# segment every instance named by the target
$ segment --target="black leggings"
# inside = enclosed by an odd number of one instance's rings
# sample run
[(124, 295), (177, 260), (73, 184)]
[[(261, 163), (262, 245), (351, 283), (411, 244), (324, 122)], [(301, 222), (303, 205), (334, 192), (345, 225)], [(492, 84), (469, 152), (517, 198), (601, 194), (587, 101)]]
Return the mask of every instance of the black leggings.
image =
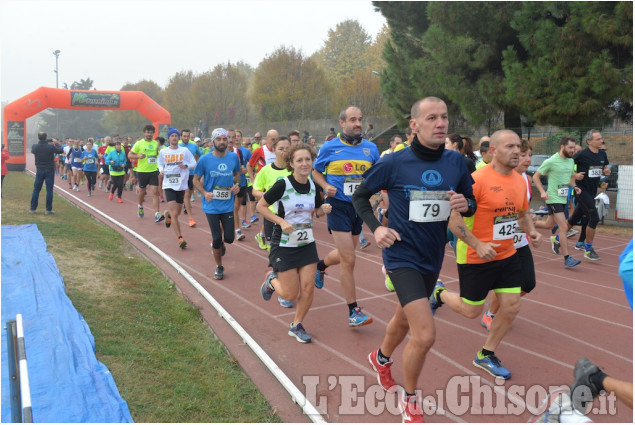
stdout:
[(220, 249), (224, 243), (230, 244), (233, 243), (235, 235), (234, 232), (234, 217), (233, 212), (217, 214), (212, 214), (206, 213), (206, 215), (211, 232), (212, 238), (212, 247), (215, 249)]
[(87, 184), (88, 190), (89, 192), (93, 190), (94, 190), (96, 181), (97, 172), (95, 171), (84, 171), (84, 173), (87, 179)]
[(117, 197), (121, 199), (124, 185), (124, 181), (125, 175), (121, 175), (117, 176), (110, 175), (110, 179), (112, 183), (111, 189), (111, 193), (115, 194), (115, 190), (117, 190)]
[(594, 229), (596, 228), (600, 220), (595, 204), (594, 196), (595, 195), (583, 190), (579, 195), (576, 195), (576, 207), (572, 215), (570, 215), (568, 222), (572, 225), (574, 225), (585, 216), (588, 217), (588, 227)]

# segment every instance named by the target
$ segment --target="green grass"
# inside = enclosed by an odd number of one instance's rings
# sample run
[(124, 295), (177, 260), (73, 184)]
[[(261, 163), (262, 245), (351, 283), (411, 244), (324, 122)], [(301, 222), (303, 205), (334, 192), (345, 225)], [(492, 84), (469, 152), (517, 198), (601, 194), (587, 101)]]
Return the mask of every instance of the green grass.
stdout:
[(84, 316), (95, 338), (97, 358), (109, 368), (122, 396), (127, 402), (135, 422), (280, 422), (280, 418), (275, 414), (262, 395), (221, 343), (215, 339), (196, 308), (190, 305), (176, 290), (173, 284), (159, 270), (146, 260), (117, 233), (55, 194), (53, 204), (55, 215), (44, 215), (44, 187), (41, 193), (37, 215), (28, 214), (33, 178), (21, 172), (11, 172), (4, 180), (1, 225), (37, 224), (64, 278), (67, 293), (78, 311)]

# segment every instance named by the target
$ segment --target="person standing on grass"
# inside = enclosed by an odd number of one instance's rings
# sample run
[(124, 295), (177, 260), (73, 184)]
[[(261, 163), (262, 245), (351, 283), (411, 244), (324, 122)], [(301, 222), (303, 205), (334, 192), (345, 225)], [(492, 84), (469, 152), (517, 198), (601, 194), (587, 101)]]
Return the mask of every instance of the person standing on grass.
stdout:
[(196, 168), (196, 160), (188, 147), (182, 145), (179, 140), (180, 135), (178, 130), (174, 128), (170, 128), (168, 132), (168, 148), (161, 150), (158, 157), (158, 168), (160, 173), (159, 180), (162, 181), (162, 186), (169, 209), (164, 212), (166, 229), (172, 226), (177, 237), (180, 249), (185, 249), (187, 244), (181, 233), (180, 223), (178, 219), (181, 213), (184, 201), (187, 196), (188, 180), (190, 176), (189, 170)]
[[(292, 174), (277, 181), (264, 194), (258, 203), (257, 208), (264, 218), (274, 223), (269, 260), (273, 270), (267, 274), (265, 281), (261, 287), (261, 295), (268, 301), (275, 290), (283, 299), (292, 301), (297, 299), (296, 310), (293, 321), (289, 327), (288, 335), (303, 343), (311, 342), (312, 338), (305, 330), (302, 323), (312, 304), (314, 287), (314, 280), (318, 255), (312, 229), (313, 217), (330, 213), (331, 206), (323, 203), (319, 187), (309, 178), (316, 155), (312, 148), (303, 144), (298, 144), (290, 149), (287, 168)], [(272, 205), (277, 205), (277, 214), (268, 208)]]
[(44, 183), (46, 184), (46, 214), (53, 214), (52, 206), (53, 198), (53, 192), (55, 173), (55, 164), (54, 160), (55, 154), (63, 153), (63, 150), (57, 142), (50, 144), (47, 139), (47, 133), (41, 131), (38, 135), (38, 143), (32, 146), (32, 152), (35, 157), (36, 173), (30, 207), (29, 213), (35, 213), (38, 206), (38, 200), (40, 192)]

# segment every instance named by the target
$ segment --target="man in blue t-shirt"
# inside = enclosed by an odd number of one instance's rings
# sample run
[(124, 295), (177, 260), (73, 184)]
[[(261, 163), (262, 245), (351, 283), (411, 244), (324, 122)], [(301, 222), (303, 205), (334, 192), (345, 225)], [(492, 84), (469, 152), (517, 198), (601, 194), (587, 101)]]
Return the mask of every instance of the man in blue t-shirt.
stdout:
[[(363, 175), (364, 180), (352, 196), (355, 209), (374, 234), (376, 243), (382, 248), (385, 268), (393, 283), (399, 302), (396, 312), (389, 323), (381, 347), (369, 354), (368, 361), (378, 375), (380, 384), (387, 391), (396, 392), (397, 385), (389, 371), (393, 361), (389, 358), (410, 331), (411, 336), (404, 350), (404, 396), (401, 401), (404, 422), (423, 422), (421, 400), (415, 395), (417, 382), (427, 353), (434, 343), (435, 335), (433, 316), (428, 300), (434, 288), (441, 269), (448, 225), (452, 231), (472, 245), (480, 242), (466, 229), (461, 216), (472, 216), (476, 209), (472, 188), (473, 180), (461, 155), (457, 152), (445, 149), (448, 124), (447, 105), (437, 97), (428, 97), (416, 102), (412, 108), (410, 125), (415, 136), (409, 148), (383, 157)], [(371, 195), (386, 189), (390, 200), (390, 207), (387, 226), (382, 226), (373, 213), (370, 201)]]
[(357, 236), (362, 232), (362, 219), (356, 214), (351, 201), (351, 196), (362, 180), (362, 174), (380, 159), (376, 145), (362, 138), (362, 112), (357, 106), (349, 106), (340, 113), (339, 120), (342, 130), (340, 136), (327, 141), (323, 146), (314, 164), (313, 181), (322, 187), (327, 198), (324, 202), (332, 205), (332, 211), (327, 217), (328, 230), (332, 233), (336, 248), (318, 262), (315, 284), (318, 289), (324, 285), (325, 270), (329, 266), (340, 264), (340, 280), (349, 311), (349, 326), (356, 327), (372, 323), (372, 318), (362, 312), (361, 308), (357, 305), (354, 279), (355, 249), (358, 242)]
[(225, 252), (225, 243), (230, 244), (234, 242), (234, 196), (239, 192), (240, 174), (240, 165), (238, 157), (235, 153), (227, 151), (228, 143), (228, 133), (226, 129), (218, 128), (212, 132), (212, 141), (214, 150), (200, 158), (194, 172), (195, 176), (193, 180), (194, 186), (202, 195), (202, 210), (206, 215), (212, 236), (212, 247), (214, 259), (216, 263), (214, 278), (221, 281), (224, 277), (224, 268), (222, 264), (222, 257)]

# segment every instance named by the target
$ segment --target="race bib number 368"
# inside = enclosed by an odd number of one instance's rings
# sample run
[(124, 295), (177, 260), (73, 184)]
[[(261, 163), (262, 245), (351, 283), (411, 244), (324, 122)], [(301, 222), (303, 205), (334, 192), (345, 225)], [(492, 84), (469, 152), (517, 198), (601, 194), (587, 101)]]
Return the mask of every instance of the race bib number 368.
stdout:
[(450, 195), (443, 191), (422, 191), (410, 190), (409, 220), (416, 222), (430, 222), (447, 221), (450, 215), (451, 210), (450, 205)]

